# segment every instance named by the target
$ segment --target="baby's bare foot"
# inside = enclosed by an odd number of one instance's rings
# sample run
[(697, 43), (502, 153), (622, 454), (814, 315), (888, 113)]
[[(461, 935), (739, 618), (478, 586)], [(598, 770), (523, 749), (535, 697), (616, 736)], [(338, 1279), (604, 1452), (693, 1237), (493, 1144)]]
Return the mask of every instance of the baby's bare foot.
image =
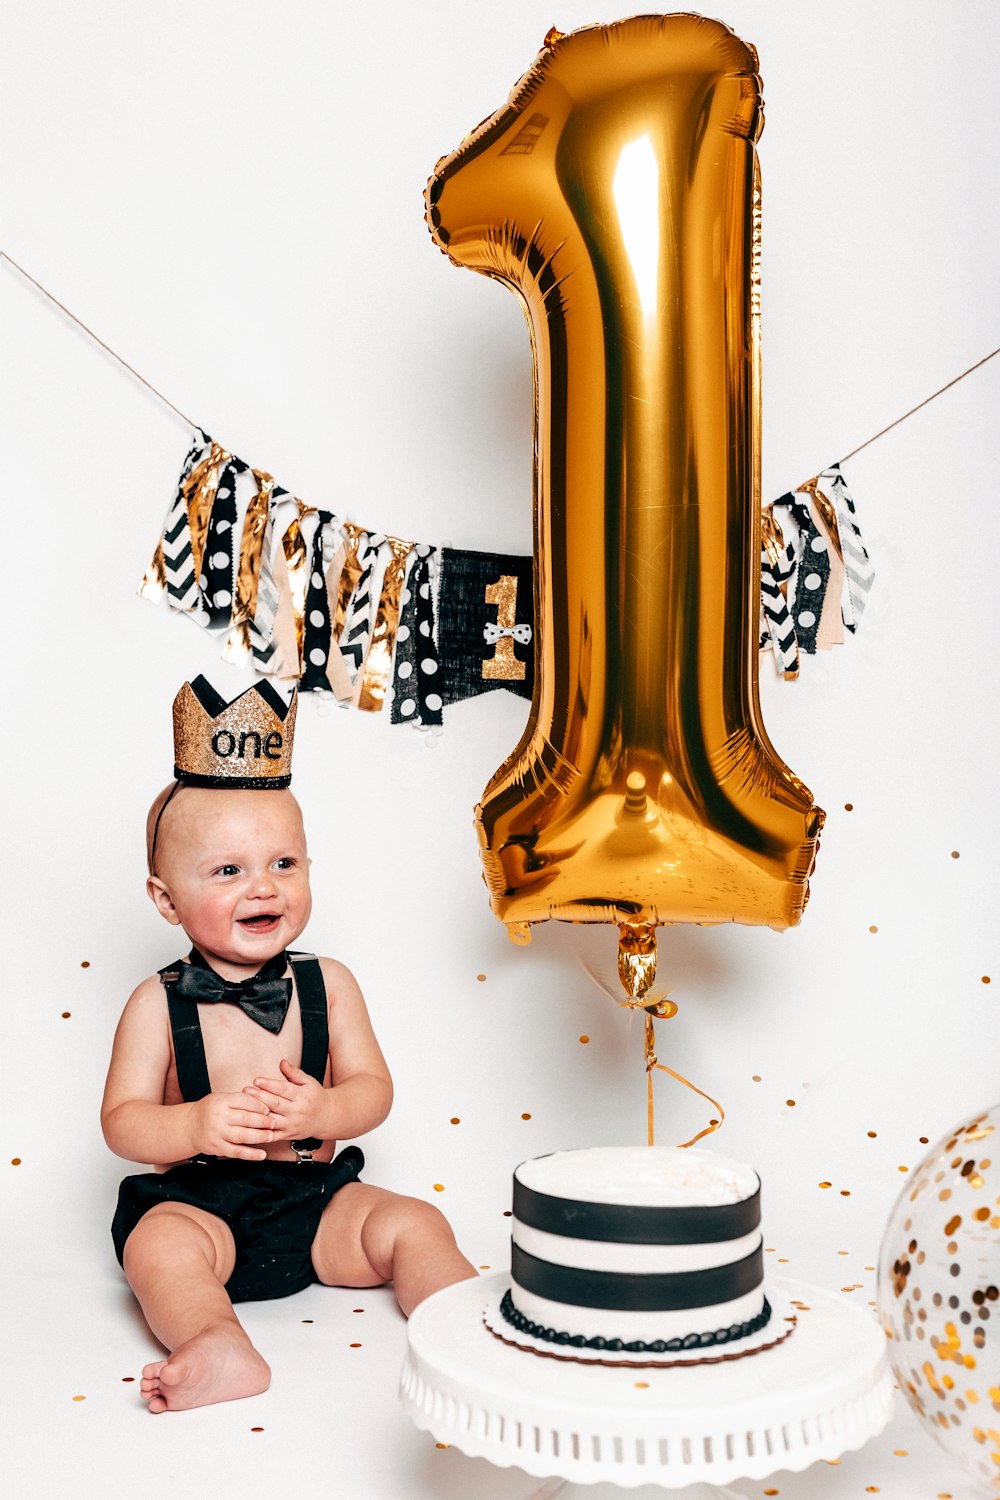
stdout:
[(237, 1324), (224, 1322), (210, 1327), (179, 1346), (167, 1359), (148, 1364), (142, 1371), (141, 1394), (152, 1413), (183, 1409), (251, 1396), (267, 1389), (270, 1381), (269, 1367)]

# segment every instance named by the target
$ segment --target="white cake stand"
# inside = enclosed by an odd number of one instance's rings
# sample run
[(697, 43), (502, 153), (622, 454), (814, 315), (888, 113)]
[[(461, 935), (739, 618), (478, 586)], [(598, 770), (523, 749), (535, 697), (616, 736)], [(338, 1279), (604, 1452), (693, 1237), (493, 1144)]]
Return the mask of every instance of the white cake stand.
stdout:
[(737, 1360), (694, 1367), (636, 1368), (584, 1365), (521, 1351), (498, 1340), (481, 1323), (486, 1301), (510, 1282), (507, 1274), (497, 1273), (438, 1291), (415, 1310), (408, 1325), (408, 1353), (401, 1376), (400, 1399), (415, 1423), (438, 1439), (501, 1467), (519, 1466), (532, 1476), (557, 1476), (535, 1495), (557, 1495), (564, 1481), (589, 1484), (605, 1481), (627, 1489), (650, 1484), (673, 1490), (705, 1482), (719, 1487), (740, 1478), (762, 1479), (780, 1468), (799, 1472), (818, 1460), (859, 1448), (888, 1423), (894, 1395), (882, 1331), (869, 1313), (818, 1287), (781, 1278), (768, 1284), (804, 1305), (792, 1336), (774, 1348)]

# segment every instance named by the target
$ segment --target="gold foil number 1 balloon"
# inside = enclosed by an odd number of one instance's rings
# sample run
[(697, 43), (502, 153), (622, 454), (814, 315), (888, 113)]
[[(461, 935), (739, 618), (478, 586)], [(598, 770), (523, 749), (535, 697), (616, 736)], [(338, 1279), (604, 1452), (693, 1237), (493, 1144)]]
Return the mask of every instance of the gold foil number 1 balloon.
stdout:
[(453, 261), (507, 283), (522, 301), (531, 334), (536, 394), (535, 469), (536, 673), (533, 709), (523, 739), (487, 786), (477, 818), (493, 909), (516, 937), (546, 918), (621, 924), (620, 973), (636, 999), (653, 981), (656, 923), (736, 921), (784, 928), (800, 919), (823, 813), (771, 746), (761, 721), (757, 687), (760, 531), (759, 450), (759, 183), (754, 145), (763, 121), (756, 53), (720, 23), (670, 14), (548, 36), (545, 48), (503, 107), (439, 163), (426, 191), (433, 237)]

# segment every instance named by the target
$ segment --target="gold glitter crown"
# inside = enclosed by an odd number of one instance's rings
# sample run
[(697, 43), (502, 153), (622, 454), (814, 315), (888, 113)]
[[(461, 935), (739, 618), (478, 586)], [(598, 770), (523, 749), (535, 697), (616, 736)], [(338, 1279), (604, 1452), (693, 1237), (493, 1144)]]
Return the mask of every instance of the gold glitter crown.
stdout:
[(268, 682), (257, 683), (228, 704), (202, 675), (183, 685), (173, 703), (175, 779), (194, 786), (264, 789), (289, 786), (297, 703), (296, 693), (288, 704)]

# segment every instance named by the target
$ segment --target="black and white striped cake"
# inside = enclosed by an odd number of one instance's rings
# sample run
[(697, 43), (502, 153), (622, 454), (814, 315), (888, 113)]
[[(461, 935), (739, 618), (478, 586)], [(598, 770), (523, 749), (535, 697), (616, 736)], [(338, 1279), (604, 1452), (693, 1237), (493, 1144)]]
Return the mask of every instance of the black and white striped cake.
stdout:
[(759, 1177), (751, 1167), (709, 1151), (683, 1148), (610, 1148), (565, 1151), (526, 1161), (514, 1173), (511, 1286), (498, 1309), (507, 1325), (533, 1340), (580, 1349), (667, 1354), (737, 1344), (762, 1332), (772, 1314), (764, 1293)]

